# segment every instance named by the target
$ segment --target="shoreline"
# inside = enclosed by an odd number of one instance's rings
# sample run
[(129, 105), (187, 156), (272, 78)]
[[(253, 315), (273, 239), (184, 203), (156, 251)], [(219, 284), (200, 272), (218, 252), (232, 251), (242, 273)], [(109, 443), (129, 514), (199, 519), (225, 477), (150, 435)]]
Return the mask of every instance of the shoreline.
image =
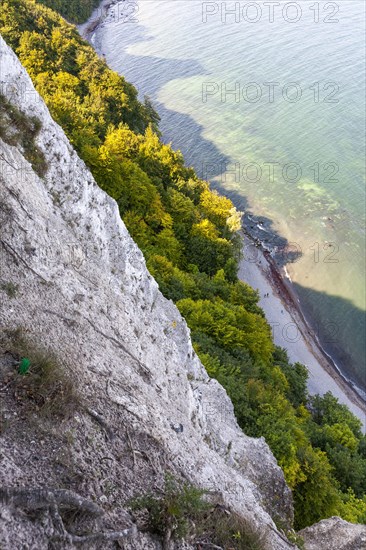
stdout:
[(244, 251), (250, 251), (249, 259), (242, 258), (239, 265), (238, 278), (260, 292), (259, 306), (263, 309), (267, 320), (272, 328), (273, 338), (276, 345), (286, 348), (291, 363), (299, 362), (305, 365), (309, 371), (308, 390), (310, 395), (323, 394), (329, 391), (351, 410), (361, 421), (363, 425), (363, 431), (366, 432), (366, 404), (350, 382), (342, 374), (332, 359), (323, 349), (316, 335), (306, 320), (295, 292), (285, 274), (275, 263), (269, 252), (262, 247), (261, 243), (251, 237), (244, 228), (241, 232)]
[[(287, 349), (291, 363), (299, 362), (306, 365), (309, 373), (308, 390), (311, 395), (318, 393), (323, 394), (329, 391), (351, 410), (361, 421), (363, 425), (363, 430), (366, 434), (366, 403), (354, 387), (353, 383), (346, 378), (331, 357), (322, 347), (317, 336), (305, 317), (296, 294), (284, 269), (277, 266), (269, 251), (264, 248), (260, 240), (253, 237), (243, 228), (241, 232), (243, 239), (243, 247), (250, 246), (255, 248), (259, 255), (254, 262), (241, 259), (238, 274), (239, 279), (249, 284), (255, 289), (261, 287), (259, 304), (262, 308), (273, 331), (273, 339), (276, 344)], [(89, 42), (100, 56), (104, 57), (102, 52), (98, 50), (93, 39), (96, 31), (108, 17), (108, 10), (120, 0), (103, 0), (86, 22), (78, 26), (78, 30), (82, 37)], [(285, 331), (291, 330), (296, 327), (297, 334), (295, 339)], [(263, 300), (263, 287), (269, 296)]]
[[(94, 9), (91, 15), (87, 21), (81, 24), (77, 25), (78, 31), (82, 38), (90, 43), (95, 47), (93, 43), (93, 36), (95, 32), (107, 18), (109, 10), (113, 5), (117, 4), (121, 0), (102, 0), (97, 8)], [(96, 50), (98, 55), (101, 53)]]

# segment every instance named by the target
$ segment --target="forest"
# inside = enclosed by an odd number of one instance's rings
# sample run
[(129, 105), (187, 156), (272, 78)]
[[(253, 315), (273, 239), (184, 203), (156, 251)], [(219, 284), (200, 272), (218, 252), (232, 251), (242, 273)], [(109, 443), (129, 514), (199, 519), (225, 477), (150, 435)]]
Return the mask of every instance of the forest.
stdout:
[(283, 471), (293, 494), (295, 506), (295, 528), (299, 529), (335, 514), (351, 522), (366, 522), (366, 437), (362, 434), (360, 421), (329, 393), (321, 397), (307, 395), (307, 369), (301, 364), (290, 364), (285, 350), (274, 345), (270, 328), (258, 303), (259, 296), (250, 286), (238, 280), (237, 271), (242, 245), (237, 231), (241, 226), (241, 216), (230, 200), (210, 189), (209, 183), (198, 178), (193, 169), (186, 167), (181, 153), (163, 142), (158, 129), (159, 117), (148, 98), (142, 103), (138, 101), (136, 88), (111, 69), (79, 35), (75, 26), (65, 21), (61, 15), (72, 21), (82, 21), (98, 2), (94, 0), (79, 2), (59, 0), (3, 0), (0, 7), (0, 32), (19, 57), (55, 120), (63, 128), (71, 143), (90, 169), (100, 187), (117, 201), (122, 219), (145, 256), (148, 268), (165, 296), (174, 301), (190, 327), (195, 349), (210, 376), (216, 378), (226, 389), (233, 402), (238, 423), (247, 435), (265, 438)]
[(88, 19), (92, 13), (95, 8), (97, 8), (100, 3), (100, 0), (39, 0), (39, 3), (51, 8), (59, 13), (69, 21), (72, 23), (78, 24), (82, 23)]

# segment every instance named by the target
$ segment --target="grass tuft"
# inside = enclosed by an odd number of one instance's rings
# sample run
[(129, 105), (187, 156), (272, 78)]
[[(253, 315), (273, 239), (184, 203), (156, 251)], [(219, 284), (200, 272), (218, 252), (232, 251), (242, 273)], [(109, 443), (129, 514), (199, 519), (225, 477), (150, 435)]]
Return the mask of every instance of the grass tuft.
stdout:
[[(12, 383), (16, 399), (24, 406), (34, 409), (43, 416), (64, 418), (71, 416), (80, 405), (81, 400), (75, 388), (75, 384), (67, 367), (58, 360), (55, 356), (46, 349), (39, 346), (28, 338), (21, 329), (7, 332), (7, 350), (15, 357), (15, 370)], [(27, 369), (20, 368), (27, 361)]]
[(34, 170), (40, 177), (44, 176), (47, 170), (47, 164), (43, 153), (36, 144), (35, 140), (41, 128), (41, 122), (35, 117), (28, 117), (8, 101), (6, 97), (0, 93), (0, 138), (11, 146), (15, 146), (20, 145), (22, 149), (24, 156), (32, 166)]
[(18, 285), (16, 285), (11, 282), (5, 282), (0, 284), (0, 290), (4, 291), (10, 299), (11, 298), (15, 298), (17, 294), (18, 289)]
[(243, 517), (221, 506), (216, 506), (201, 523), (200, 528), (202, 535), (198, 537), (199, 541), (213, 544), (224, 549), (237, 550), (262, 550), (265, 546), (265, 533), (261, 532), (257, 529)]
[(133, 499), (129, 504), (131, 510), (140, 516), (142, 512), (143, 529), (161, 536), (164, 548), (169, 546), (169, 540), (186, 538), (195, 543), (197, 548), (204, 547), (221, 548), (225, 550), (262, 550), (265, 546), (265, 534), (257, 530), (245, 519), (221, 505), (210, 503), (207, 499), (207, 491), (195, 487), (174, 478), (171, 474), (166, 474), (164, 489), (159, 493), (154, 494), (150, 493)]

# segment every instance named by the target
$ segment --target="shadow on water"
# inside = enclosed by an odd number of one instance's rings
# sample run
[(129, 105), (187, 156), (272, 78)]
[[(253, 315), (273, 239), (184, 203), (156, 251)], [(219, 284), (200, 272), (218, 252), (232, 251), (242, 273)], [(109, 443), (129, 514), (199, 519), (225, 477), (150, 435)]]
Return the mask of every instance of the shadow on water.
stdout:
[[(166, 108), (158, 99), (159, 91), (169, 82), (201, 75), (208, 75), (202, 65), (195, 60), (185, 59), (169, 59), (150, 56), (139, 56), (128, 54), (127, 48), (139, 42), (146, 42), (152, 39), (142, 25), (129, 26), (129, 32), (119, 35), (120, 29), (116, 26), (111, 26), (107, 24), (98, 30), (95, 36), (97, 50), (106, 55), (109, 66), (121, 74), (138, 89), (140, 100), (147, 94), (151, 100), (161, 119), (160, 126), (163, 141), (167, 144), (171, 142), (174, 149), (178, 149), (183, 153), (187, 165), (193, 166), (200, 177), (204, 178), (209, 169), (210, 177), (219, 176), (230, 162), (230, 158), (221, 153), (214, 143), (203, 137), (203, 126), (197, 124), (191, 116)], [(108, 39), (108, 34), (117, 32), (118, 48), (108, 51), (104, 51), (104, 44)]]
[[(293, 283), (294, 288), (301, 302), (305, 316), (322, 345), (323, 349), (331, 356), (342, 372), (366, 393), (366, 367), (365, 362), (366, 358), (365, 335), (365, 312), (357, 307), (349, 300), (322, 292)], [(327, 311), (327, 317), (319, 317), (319, 311)]]
[[(152, 40), (142, 25), (134, 25), (133, 32), (129, 32), (117, 37), (120, 43), (116, 49), (106, 53), (108, 64), (137, 87), (141, 100), (146, 93), (152, 101), (161, 118), (160, 128), (164, 142), (171, 142), (174, 149), (180, 149), (184, 156), (187, 164), (194, 167), (199, 177), (212, 180), (212, 187), (232, 200), (236, 207), (244, 212), (243, 225), (247, 233), (269, 251), (278, 266), (283, 267), (297, 260), (302, 255), (296, 248), (291, 250), (291, 244), (274, 229), (272, 220), (263, 216), (257, 216), (248, 210), (248, 201), (244, 195), (235, 190), (226, 188), (220, 178), (230, 163), (230, 158), (220, 152), (216, 145), (203, 137), (203, 127), (195, 122), (191, 116), (168, 109), (157, 100), (159, 92), (169, 81), (208, 74), (200, 64), (193, 60), (167, 59), (149, 56), (135, 56), (126, 52), (127, 47), (135, 43)], [(366, 373), (364, 362), (366, 356), (365, 345), (365, 313), (347, 300), (336, 296), (332, 296), (294, 283), (293, 287), (301, 302), (306, 318), (325, 351), (331, 355), (341, 371), (366, 393)], [(106, 33), (106, 26), (98, 30), (96, 47), (101, 51), (99, 32)], [(327, 311), (327, 319), (318, 315), (322, 311)], [(355, 345), (355, 334), (359, 336)], [(111, 28), (107, 32), (114, 32)]]
[(140, 57), (128, 55), (128, 64), (133, 64), (133, 71), (136, 76), (133, 83), (138, 89), (141, 95), (147, 94), (150, 98), (161, 119), (160, 126), (163, 142), (172, 144), (175, 149), (179, 149), (183, 154), (187, 164), (193, 166), (199, 176), (204, 178), (209, 171), (210, 177), (218, 177), (230, 163), (230, 159), (219, 150), (212, 141), (203, 138), (203, 126), (195, 122), (191, 116), (169, 109), (163, 104), (158, 101), (158, 94), (161, 88), (170, 81), (205, 74), (202, 68), (198, 63), (188, 60), (174, 60), (146, 57)]
[[(233, 167), (230, 158), (221, 152), (217, 146), (203, 136), (204, 127), (196, 123), (192, 116), (169, 109), (158, 101), (159, 92), (167, 84), (172, 81), (209, 74), (199, 62), (189, 59), (171, 59), (141, 55), (132, 55), (126, 50), (135, 44), (147, 42), (154, 39), (148, 33), (146, 28), (140, 24), (127, 26), (111, 25), (107, 24), (99, 28), (95, 37), (97, 50), (106, 54), (108, 64), (137, 87), (140, 99), (148, 95), (161, 118), (160, 127), (164, 143), (171, 143), (174, 149), (179, 149), (184, 156), (186, 164), (193, 167), (200, 178), (211, 181), (212, 188), (229, 197), (238, 209), (244, 212), (243, 223), (246, 230), (255, 240), (261, 241), (265, 248), (272, 251), (277, 264), (282, 267), (291, 261), (296, 261), (300, 254), (297, 250), (290, 250), (287, 241), (275, 231), (272, 220), (263, 216), (259, 217), (248, 211), (248, 202), (244, 194), (226, 187), (222, 183), (223, 174), (228, 174)], [(109, 40), (112, 36), (119, 46), (113, 47)]]

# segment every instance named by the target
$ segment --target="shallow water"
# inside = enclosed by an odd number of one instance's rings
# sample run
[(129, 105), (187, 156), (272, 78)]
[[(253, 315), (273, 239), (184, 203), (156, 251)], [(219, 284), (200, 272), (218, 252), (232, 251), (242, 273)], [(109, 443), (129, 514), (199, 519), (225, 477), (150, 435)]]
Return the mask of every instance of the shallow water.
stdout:
[(365, 245), (364, 228), (365, 222), (364, 87), (364, 26), (365, 4), (358, 0), (331, 2), (280, 2), (270, 17), (269, 7), (262, 2), (239, 2), (240, 13), (224, 17), (224, 8), (233, 9), (235, 2), (203, 2), (196, 0), (142, 0), (117, 4), (94, 38), (110, 65), (138, 87), (141, 96), (149, 94), (162, 117), (161, 129), (165, 140), (182, 150), (188, 163), (193, 165), (201, 177), (214, 180), (215, 186), (227, 193), (246, 214), (245, 218), (248, 229), (265, 241), (293, 281), (304, 311), (324, 345), (343, 372), (365, 390)]

